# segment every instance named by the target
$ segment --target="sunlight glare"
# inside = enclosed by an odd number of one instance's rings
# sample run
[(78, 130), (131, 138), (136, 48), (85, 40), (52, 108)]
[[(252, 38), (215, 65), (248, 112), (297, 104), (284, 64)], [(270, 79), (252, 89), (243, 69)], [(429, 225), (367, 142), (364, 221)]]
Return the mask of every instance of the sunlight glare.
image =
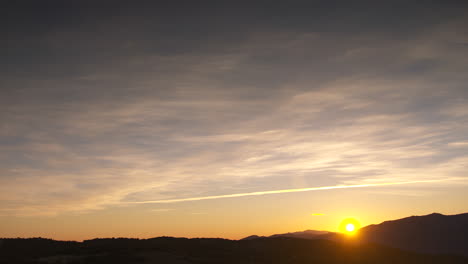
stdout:
[(349, 232), (351, 232), (355, 230), (355, 228), (354, 224), (350, 223), (346, 225), (346, 230)]
[(339, 226), (339, 231), (346, 234), (351, 235), (355, 235), (360, 227), (360, 225), (359, 221), (354, 218), (347, 218), (343, 220), (342, 220)]

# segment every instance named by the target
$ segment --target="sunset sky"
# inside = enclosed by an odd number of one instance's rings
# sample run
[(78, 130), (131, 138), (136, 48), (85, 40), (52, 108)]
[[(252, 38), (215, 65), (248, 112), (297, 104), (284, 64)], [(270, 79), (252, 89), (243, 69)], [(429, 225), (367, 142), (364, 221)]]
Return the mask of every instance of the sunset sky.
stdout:
[(362, 226), (398, 218), (435, 212), (453, 214), (468, 212), (468, 4), (464, 1), (164, 1), (4, 1), (0, 13), (0, 237), (41, 237), (79, 240), (97, 237), (147, 237), (166, 236), (241, 238), (252, 234), (265, 235), (310, 229), (336, 231), (342, 219), (352, 217), (358, 219)]

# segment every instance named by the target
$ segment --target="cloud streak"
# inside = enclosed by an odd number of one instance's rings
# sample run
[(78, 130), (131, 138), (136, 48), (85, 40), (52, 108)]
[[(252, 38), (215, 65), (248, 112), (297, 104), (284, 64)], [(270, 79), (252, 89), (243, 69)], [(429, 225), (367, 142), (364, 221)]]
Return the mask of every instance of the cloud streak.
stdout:
[(235, 198), (249, 196), (254, 196), (276, 194), (292, 193), (301, 192), (317, 191), (328, 190), (343, 189), (356, 188), (377, 187), (395, 185), (401, 185), (421, 183), (431, 183), (444, 181), (446, 180), (419, 180), (417, 181), (396, 182), (378, 183), (363, 184), (353, 185), (346, 185), (328, 186), (316, 187), (304, 188), (290, 189), (267, 191), (263, 191), (244, 193), (230, 194), (199, 197), (184, 198), (178, 199), (159, 200), (149, 201), (141, 201), (127, 202), (133, 204), (153, 204), (174, 203), (194, 201), (209, 200), (215, 199), (230, 198)]

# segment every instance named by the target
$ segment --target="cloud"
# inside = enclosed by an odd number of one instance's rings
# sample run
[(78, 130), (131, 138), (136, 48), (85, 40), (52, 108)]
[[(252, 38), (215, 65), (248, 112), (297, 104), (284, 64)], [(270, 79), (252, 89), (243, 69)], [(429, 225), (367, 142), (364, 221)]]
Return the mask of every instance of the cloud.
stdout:
[(448, 143), (448, 146), (451, 147), (457, 147), (455, 148), (462, 147), (468, 147), (468, 141), (463, 141), (459, 142), (452, 142)]
[[(1, 82), (8, 89), (1, 94), (0, 151), (0, 210), (7, 215), (51, 215), (73, 211), (90, 211), (129, 202), (153, 200), (160, 201), (225, 196), (231, 194), (261, 193), (265, 190), (290, 190), (313, 186), (360, 185), (427, 180), (452, 184), (463, 175), (468, 155), (462, 151), (468, 131), (466, 109), (466, 47), (458, 44), (468, 41), (462, 33), (467, 20), (443, 16), (442, 21), (429, 18), (427, 23), (405, 17), (408, 28), (395, 35), (391, 29), (381, 30), (373, 25), (361, 27), (362, 23), (348, 15), (343, 17), (349, 24), (329, 23), (330, 29), (321, 30), (295, 16), (288, 16), (290, 24), (275, 27), (262, 24), (232, 36), (224, 32), (219, 35), (204, 33), (210, 41), (190, 37), (190, 30), (176, 25), (178, 32), (184, 32), (173, 40), (155, 36), (151, 19), (129, 20), (127, 24), (113, 20), (103, 21), (96, 30), (86, 30), (95, 25), (92, 16), (80, 31), (74, 26), (65, 30), (59, 26), (41, 31), (42, 41), (30, 50), (35, 56), (26, 63), (20, 63), (18, 47), (9, 54), (10, 69), (20, 69)], [(37, 59), (40, 54), (49, 54), (56, 62)], [(444, 8), (440, 14), (452, 14)], [(249, 21), (257, 21), (254, 15)]]
[(229, 198), (233, 198), (249, 196), (253, 196), (275, 194), (287, 193), (302, 192), (314, 191), (327, 190), (342, 189), (353, 188), (360, 188), (373, 187), (395, 185), (407, 184), (424, 183), (430, 183), (444, 181), (442, 180), (417, 180), (419, 181), (396, 182), (377, 183), (354, 185), (345, 185), (331, 186), (315, 187), (295, 189), (288, 189), (268, 191), (251, 192), (247, 193), (241, 193), (220, 195), (199, 197), (195, 197), (176, 199), (159, 200), (145, 201), (141, 201), (129, 202), (136, 204), (147, 204), (174, 203), (192, 201), (209, 200), (216, 199)]
[(152, 209), (149, 211), (154, 212), (166, 212), (176, 210), (172, 208), (158, 208), (156, 209)]

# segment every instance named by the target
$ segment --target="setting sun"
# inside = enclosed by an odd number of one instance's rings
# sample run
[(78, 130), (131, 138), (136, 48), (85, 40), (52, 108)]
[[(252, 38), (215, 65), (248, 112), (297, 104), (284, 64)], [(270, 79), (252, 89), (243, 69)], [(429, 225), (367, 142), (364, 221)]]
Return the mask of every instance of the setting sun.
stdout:
[(360, 225), (359, 221), (354, 218), (347, 218), (343, 220), (342, 220), (339, 226), (339, 231), (343, 233), (350, 234), (355, 234), (359, 228), (360, 226)]
[(346, 230), (349, 232), (351, 232), (355, 230), (355, 228), (354, 224), (350, 223), (346, 225)]

